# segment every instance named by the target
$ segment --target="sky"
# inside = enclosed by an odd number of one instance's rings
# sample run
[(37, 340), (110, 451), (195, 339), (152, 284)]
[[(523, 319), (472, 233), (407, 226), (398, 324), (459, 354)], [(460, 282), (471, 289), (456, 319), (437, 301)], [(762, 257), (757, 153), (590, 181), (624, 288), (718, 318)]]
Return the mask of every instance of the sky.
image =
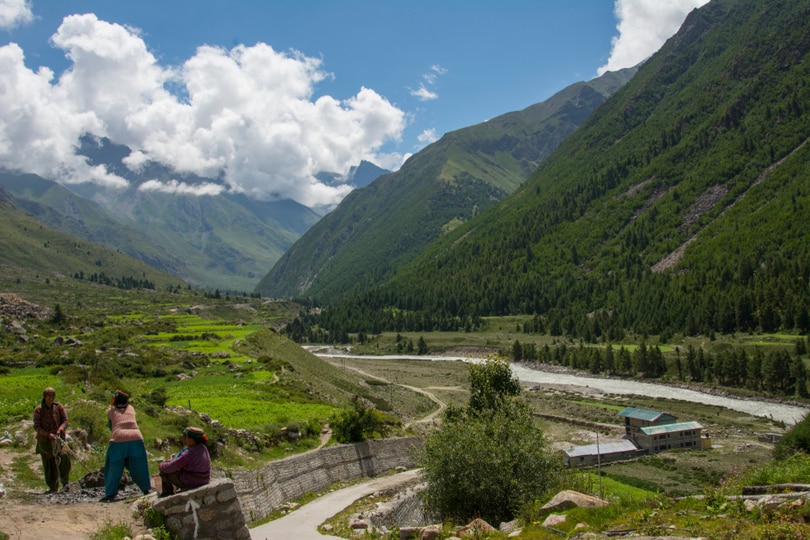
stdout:
[[(406, 159), (445, 134), (543, 101), (572, 83), (593, 79), (605, 72), (636, 65), (654, 53), (679, 27), (688, 13), (708, 0), (289, 0), (0, 0), (0, 169), (33, 173), (67, 185), (89, 181), (113, 190), (127, 188), (126, 180), (74, 153), (80, 137), (87, 133), (127, 145), (132, 151), (124, 163), (135, 172), (148, 161), (160, 162), (178, 173), (178, 180), (145, 182), (138, 188), (205, 196), (230, 191), (261, 199), (293, 199), (309, 207), (333, 208), (352, 188), (346, 184), (323, 184), (314, 175), (324, 171), (345, 174), (363, 159), (396, 171)], [(181, 180), (185, 172), (220, 180), (191, 186)]]

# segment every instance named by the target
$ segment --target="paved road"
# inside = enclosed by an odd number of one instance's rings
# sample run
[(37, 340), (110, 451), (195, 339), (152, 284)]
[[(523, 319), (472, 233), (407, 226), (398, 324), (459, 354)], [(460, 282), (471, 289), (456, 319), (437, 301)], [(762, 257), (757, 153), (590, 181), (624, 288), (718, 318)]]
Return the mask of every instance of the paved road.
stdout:
[(328, 519), (352, 504), (354, 501), (378, 491), (406, 484), (418, 477), (418, 470), (411, 470), (402, 473), (373, 479), (363, 483), (332, 492), (298, 508), (281, 518), (256, 527), (250, 530), (252, 540), (322, 540), (333, 537), (322, 535), (318, 532), (317, 527)]

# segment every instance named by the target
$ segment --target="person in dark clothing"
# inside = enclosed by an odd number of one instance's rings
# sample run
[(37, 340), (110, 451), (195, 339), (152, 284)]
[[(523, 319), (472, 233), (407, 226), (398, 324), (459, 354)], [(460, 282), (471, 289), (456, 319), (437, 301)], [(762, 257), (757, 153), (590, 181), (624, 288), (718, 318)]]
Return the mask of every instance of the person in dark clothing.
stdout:
[(159, 469), (162, 489), (159, 495), (165, 496), (174, 494), (176, 490), (186, 490), (195, 488), (210, 483), (210, 455), (205, 444), (207, 437), (202, 429), (194, 427), (188, 427), (183, 430), (182, 439), (183, 449), (169, 460), (159, 464)]
[(67, 488), (71, 469), (71, 462), (67, 446), (63, 443), (68, 423), (67, 413), (63, 405), (55, 401), (56, 393), (54, 388), (49, 387), (44, 389), (41, 404), (35, 407), (33, 419), (36, 436), (36, 453), (41, 456), (45, 480), (48, 487), (48, 493), (56, 492), (61, 481), (63, 488)]

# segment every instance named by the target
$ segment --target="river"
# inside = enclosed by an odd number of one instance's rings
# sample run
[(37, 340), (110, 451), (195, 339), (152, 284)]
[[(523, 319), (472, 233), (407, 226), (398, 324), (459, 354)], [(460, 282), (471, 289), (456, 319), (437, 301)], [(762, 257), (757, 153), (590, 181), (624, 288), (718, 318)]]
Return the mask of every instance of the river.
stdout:
[[(715, 395), (703, 392), (660, 384), (622, 379), (593, 377), (571, 373), (559, 373), (538, 370), (518, 364), (511, 364), (513, 372), (521, 382), (527, 383), (563, 385), (585, 387), (607, 394), (636, 395), (658, 398), (674, 399), (718, 406), (752, 415), (770, 418), (791, 425), (801, 420), (810, 410), (806, 407), (753, 399), (742, 399)], [(323, 353), (318, 351), (323, 347), (306, 347), (319, 357), (339, 358), (396, 359), (447, 361), (481, 362), (484, 358), (478, 358), (451, 356), (425, 356), (405, 355), (363, 356), (347, 354)]]

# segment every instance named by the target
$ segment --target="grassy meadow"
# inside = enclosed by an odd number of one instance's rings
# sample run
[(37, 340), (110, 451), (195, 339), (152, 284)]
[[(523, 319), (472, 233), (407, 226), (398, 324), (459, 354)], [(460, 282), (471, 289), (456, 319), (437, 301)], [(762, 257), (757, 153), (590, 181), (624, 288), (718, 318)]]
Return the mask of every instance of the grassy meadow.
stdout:
[[(30, 280), (0, 282), (0, 292), (14, 292), (22, 299), (54, 309), (59, 303), (64, 320), (22, 318), (25, 339), (10, 331), (0, 333), (0, 431), (30, 430), (30, 417), (44, 387), (53, 386), (70, 414), (71, 426), (86, 430), (90, 444), (71, 474), (74, 480), (102, 466), (108, 433), (104, 412), (115, 388), (130, 392), (153, 465), (175, 451), (180, 430), (187, 424), (204, 427), (214, 443), (222, 443), (214, 466), (251, 468), (270, 460), (314, 448), (319, 444), (319, 433), (332, 414), (356, 396), (403, 421), (397, 434), (420, 433), (434, 424), (435, 414), (448, 404), (464, 405), (468, 398), (468, 367), (462, 362), (421, 359), (387, 360), (374, 355), (397, 353), (403, 342), (425, 339), (429, 353), (468, 356), (508, 352), (515, 340), (551, 346), (564, 343), (564, 339), (520, 333), (525, 318), (488, 319), (480, 331), (467, 333), (383, 334), (352, 345), (352, 351), (368, 354), (361, 358), (320, 359), (276, 331), (300, 309), (295, 304), (237, 295), (214, 298), (196, 290), (120, 291), (71, 281), (52, 275), (48, 285), (62, 292), (53, 296)], [(671, 451), (594, 470), (569, 472), (567, 485), (617, 502), (604, 510), (571, 510), (572, 522), (557, 529), (569, 535), (578, 521), (593, 531), (624, 528), (655, 532), (667, 523), (685, 531), (720, 529), (717, 508), (740, 478), (810, 482), (806, 462), (774, 467), (770, 456), (774, 446), (757, 438), (763, 432), (785, 432), (784, 425), (713, 406), (641, 397), (588, 394), (557, 388), (530, 388), (523, 394), (539, 415), (537, 422), (556, 450), (594, 442), (598, 432), (601, 441), (619, 440), (622, 426), (616, 413), (628, 406), (666, 411), (681, 419), (699, 421), (712, 436), (712, 449), (699, 451)], [(25, 497), (42, 483), (33, 451), (32, 431), (26, 443), (9, 447), (12, 457), (3, 475), (14, 475), (15, 485), (5, 485), (11, 497)], [(714, 350), (738, 346), (791, 348), (795, 335), (747, 335), (660, 344), (665, 354), (688, 343)], [(560, 536), (541, 527), (536, 510), (525, 509), (525, 538), (555, 538)], [(738, 524), (739, 530), (756, 531), (759, 523), (747, 516), (750, 525)], [(726, 506), (741, 523), (746, 517), (735, 504)], [(567, 418), (592, 422), (596, 429), (561, 420)], [(700, 502), (691, 496), (708, 494), (714, 503)], [(284, 435), (292, 430), (303, 434), (300, 439)]]

